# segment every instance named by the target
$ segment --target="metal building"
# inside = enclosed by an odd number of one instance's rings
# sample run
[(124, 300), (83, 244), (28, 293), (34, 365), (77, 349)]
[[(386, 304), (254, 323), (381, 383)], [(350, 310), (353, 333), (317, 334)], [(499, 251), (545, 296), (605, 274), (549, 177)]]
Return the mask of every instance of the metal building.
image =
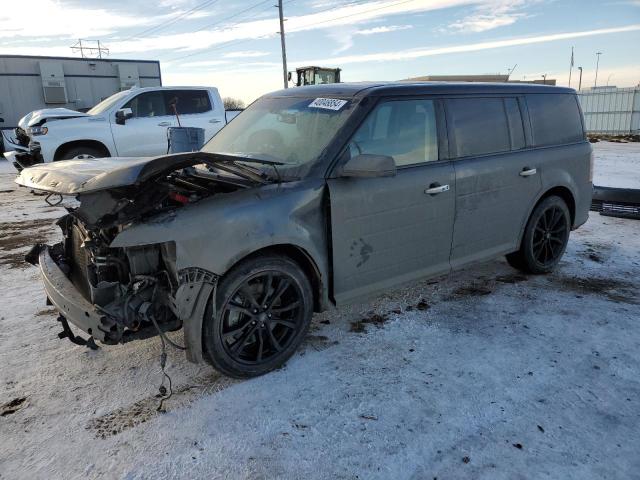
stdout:
[(578, 94), (585, 117), (586, 130), (590, 133), (610, 134), (615, 135), (640, 133), (640, 87), (623, 88), (611, 87), (597, 87), (587, 90), (580, 90)]
[(31, 111), (44, 108), (64, 107), (75, 110), (86, 110), (114, 93), (137, 85), (141, 87), (162, 85), (160, 66), (159, 61), (80, 58), (66, 57), (50, 57), (11, 55), (0, 55), (0, 128), (12, 128), (16, 126), (20, 118)]

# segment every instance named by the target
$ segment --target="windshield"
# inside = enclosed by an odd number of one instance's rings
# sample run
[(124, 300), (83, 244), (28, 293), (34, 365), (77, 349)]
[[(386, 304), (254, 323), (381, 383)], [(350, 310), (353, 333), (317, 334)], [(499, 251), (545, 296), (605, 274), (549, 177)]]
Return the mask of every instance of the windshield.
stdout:
[[(283, 175), (291, 177), (303, 177), (307, 174), (349, 116), (352, 110), (352, 101), (348, 99), (335, 99), (288, 97), (262, 98), (251, 105), (210, 140), (201, 150), (210, 153), (221, 153), (237, 156), (241, 156), (284, 163), (278, 169)], [(262, 170), (267, 170), (268, 166), (258, 166)]]
[(115, 103), (127, 96), (131, 92), (127, 91), (122, 91), (124, 92), (119, 92), (105, 99), (86, 112), (90, 115), (95, 115), (100, 114), (111, 108)]

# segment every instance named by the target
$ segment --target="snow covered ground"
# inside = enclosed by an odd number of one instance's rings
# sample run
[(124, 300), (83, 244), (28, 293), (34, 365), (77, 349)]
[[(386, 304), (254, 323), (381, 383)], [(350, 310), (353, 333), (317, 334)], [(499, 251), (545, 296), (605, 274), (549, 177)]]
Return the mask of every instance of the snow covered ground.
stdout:
[(627, 143), (623, 144), (619, 143), (602, 141), (591, 145), (593, 146), (595, 159), (594, 166), (594, 184), (600, 186), (605, 186), (621, 188), (629, 188), (640, 189), (640, 143)]
[[(498, 260), (464, 270), (440, 279), (417, 283), (368, 302), (317, 315), (305, 347), (277, 372), (249, 381), (230, 381), (206, 367), (189, 364), (180, 352), (170, 351), (169, 369), (175, 394), (166, 404), (166, 413), (156, 413), (160, 347), (158, 339), (92, 350), (59, 340), (55, 313), (46, 305), (37, 270), (20, 262), (26, 245), (58, 236), (50, 222), (63, 212), (12, 184), (11, 167), (0, 161), (0, 367), (0, 479), (105, 478), (397, 479), (634, 478), (640, 469), (640, 222), (592, 215), (587, 225), (572, 233), (568, 251), (556, 273), (548, 276), (523, 276)], [(596, 178), (617, 178), (617, 173), (600, 167), (637, 162), (637, 144), (596, 144)], [(633, 168), (621, 177), (638, 176)]]

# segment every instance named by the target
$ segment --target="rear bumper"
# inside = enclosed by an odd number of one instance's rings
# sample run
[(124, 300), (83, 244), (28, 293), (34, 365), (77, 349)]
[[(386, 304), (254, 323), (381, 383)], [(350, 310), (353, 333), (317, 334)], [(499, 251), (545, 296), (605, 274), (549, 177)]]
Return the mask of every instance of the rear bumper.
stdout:
[(108, 337), (109, 332), (107, 326), (113, 324), (104, 313), (100, 312), (95, 306), (85, 299), (55, 262), (51, 255), (48, 247), (43, 247), (39, 254), (39, 264), (47, 297), (60, 313), (70, 322), (96, 339), (109, 344)]
[(591, 204), (591, 210), (600, 212), (601, 215), (612, 216), (627, 218), (640, 219), (640, 189), (619, 188), (598, 186), (594, 186), (593, 196)]

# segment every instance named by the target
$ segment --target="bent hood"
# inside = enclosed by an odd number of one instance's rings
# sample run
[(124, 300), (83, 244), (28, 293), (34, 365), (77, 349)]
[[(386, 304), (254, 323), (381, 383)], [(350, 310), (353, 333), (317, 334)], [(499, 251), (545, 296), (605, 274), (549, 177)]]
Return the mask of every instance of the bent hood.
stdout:
[(19, 122), (19, 126), (25, 130), (29, 127), (39, 124), (49, 119), (62, 119), (83, 117), (92, 116), (85, 113), (80, 112), (65, 108), (53, 108), (49, 109), (42, 109), (31, 112), (23, 117)]
[(22, 170), (15, 181), (19, 185), (38, 190), (63, 195), (75, 195), (113, 188), (132, 186), (137, 185), (165, 172), (198, 164), (203, 162), (202, 156), (195, 152), (177, 154), (151, 158), (137, 158), (119, 157), (96, 159), (60, 161), (46, 164), (42, 164)]

